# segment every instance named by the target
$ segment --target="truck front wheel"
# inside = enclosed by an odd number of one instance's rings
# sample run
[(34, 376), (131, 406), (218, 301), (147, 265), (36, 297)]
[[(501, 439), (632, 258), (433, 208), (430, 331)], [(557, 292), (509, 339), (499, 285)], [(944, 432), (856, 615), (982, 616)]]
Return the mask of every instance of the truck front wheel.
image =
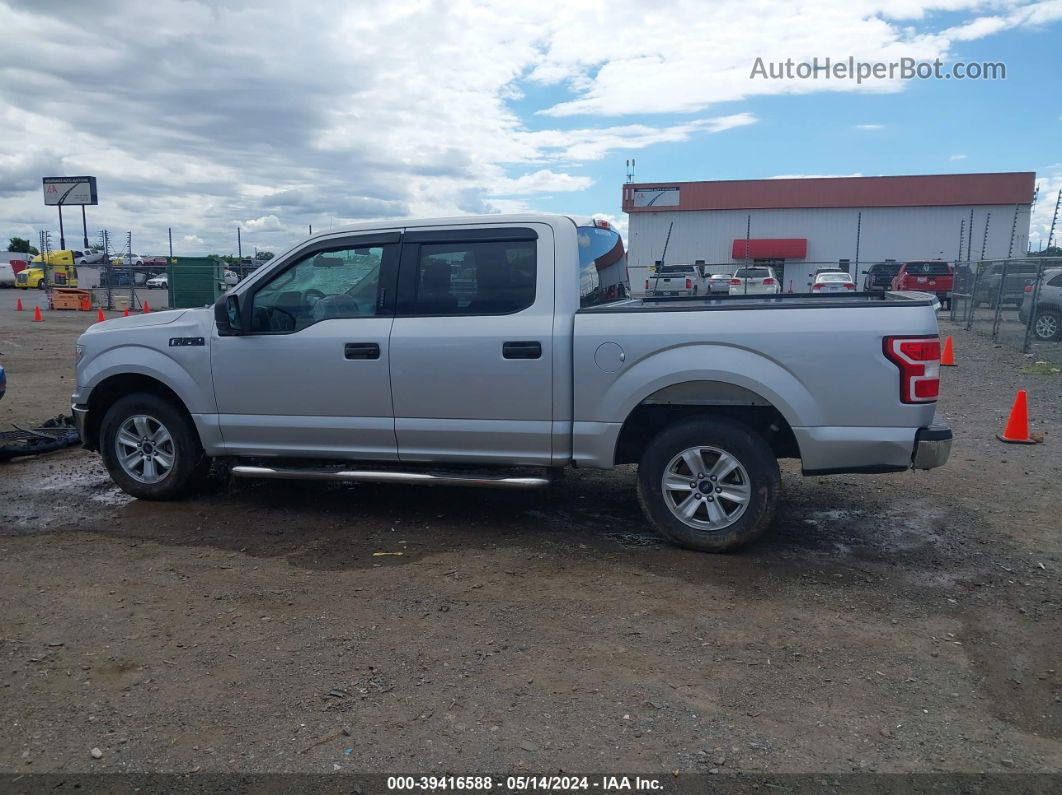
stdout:
[(758, 539), (770, 524), (780, 492), (780, 473), (774, 454), (761, 436), (740, 422), (714, 417), (700, 417), (683, 421), (665, 429), (647, 447), (639, 464), (638, 477), (639, 501), (648, 520), (661, 534), (678, 545), (699, 551), (718, 552), (732, 550)]
[(122, 490), (136, 498), (148, 500), (172, 500), (182, 498), (201, 484), (209, 472), (210, 460), (204, 452), (191, 419), (169, 401), (152, 393), (134, 393), (117, 400), (104, 415), (100, 430), (99, 449), (111, 477)]

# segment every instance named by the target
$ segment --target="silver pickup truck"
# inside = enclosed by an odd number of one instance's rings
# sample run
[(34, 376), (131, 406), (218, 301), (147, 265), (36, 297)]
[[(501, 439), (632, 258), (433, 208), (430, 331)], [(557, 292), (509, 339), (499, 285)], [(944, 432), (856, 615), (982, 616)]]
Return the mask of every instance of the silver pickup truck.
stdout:
[(215, 463), (237, 477), (311, 479), (528, 488), (545, 485), (565, 467), (609, 468), (637, 462), (639, 498), (649, 521), (667, 538), (693, 549), (728, 550), (757, 538), (769, 524), (780, 495), (779, 457), (799, 458), (805, 474), (890, 472), (941, 466), (950, 452), (951, 431), (934, 423), (940, 346), (931, 297), (913, 294), (621, 299), (627, 263), (621, 237), (606, 224), (568, 217), (534, 214), (366, 224), (309, 238), (265, 265), (210, 307), (151, 313), (97, 323), (78, 339), (74, 409), (85, 447), (98, 451), (116, 484), (142, 499), (175, 499), (192, 491)]

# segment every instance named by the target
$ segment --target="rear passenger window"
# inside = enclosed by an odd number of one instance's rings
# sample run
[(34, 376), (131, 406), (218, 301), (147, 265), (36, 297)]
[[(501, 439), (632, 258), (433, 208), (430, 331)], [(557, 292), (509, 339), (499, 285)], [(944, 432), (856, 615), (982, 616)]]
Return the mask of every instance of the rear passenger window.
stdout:
[(420, 244), (414, 310), (416, 315), (494, 315), (515, 313), (532, 305), (535, 298), (536, 268), (536, 241), (491, 241), (487, 242)]

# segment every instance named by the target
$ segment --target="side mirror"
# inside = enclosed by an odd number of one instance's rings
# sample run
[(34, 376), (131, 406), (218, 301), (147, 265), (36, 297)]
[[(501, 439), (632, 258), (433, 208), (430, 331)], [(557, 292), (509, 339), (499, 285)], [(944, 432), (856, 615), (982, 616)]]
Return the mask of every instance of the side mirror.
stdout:
[(238, 295), (223, 294), (214, 305), (216, 325), (220, 336), (231, 336), (243, 333), (241, 312)]

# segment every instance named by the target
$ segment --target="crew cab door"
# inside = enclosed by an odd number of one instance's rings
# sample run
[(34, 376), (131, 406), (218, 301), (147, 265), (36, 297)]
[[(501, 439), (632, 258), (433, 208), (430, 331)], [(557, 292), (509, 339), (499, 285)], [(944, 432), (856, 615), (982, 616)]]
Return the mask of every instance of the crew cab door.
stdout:
[(313, 242), (239, 293), (243, 331), (235, 336), (212, 335), (211, 364), (221, 432), (226, 451), (233, 454), (393, 460), (397, 458), (388, 364), (400, 235), (398, 231), (361, 236), (344, 236)]
[(551, 456), (552, 392), (552, 332), (554, 309), (554, 236), (549, 224), (530, 223), (517, 226), (481, 225), (419, 231), (408, 228), (403, 236), (396, 315), (391, 335), (391, 376), (399, 457), (403, 461), (456, 461), (548, 465)]

